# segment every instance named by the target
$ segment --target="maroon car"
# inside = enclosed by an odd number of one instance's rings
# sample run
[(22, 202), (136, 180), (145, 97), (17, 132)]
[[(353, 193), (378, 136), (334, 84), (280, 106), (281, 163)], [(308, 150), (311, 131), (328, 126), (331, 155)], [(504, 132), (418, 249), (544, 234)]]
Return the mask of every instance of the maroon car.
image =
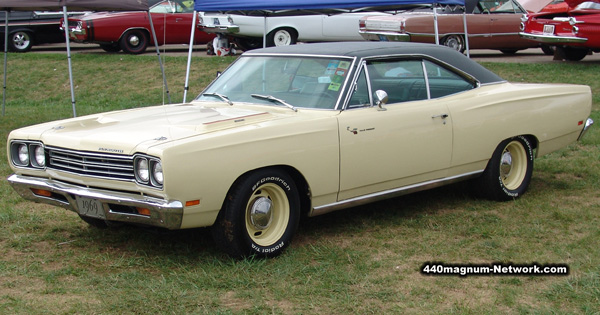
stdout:
[(574, 61), (579, 61), (592, 52), (600, 52), (600, 0), (565, 0), (569, 7), (566, 12), (542, 12), (535, 14), (529, 14), (522, 24), (520, 36), (524, 38), (550, 45), (556, 45), (555, 59), (564, 59)]
[[(84, 43), (95, 43), (100, 44), (101, 48), (109, 52), (117, 52), (121, 50), (130, 54), (142, 54), (148, 45), (154, 45), (148, 14), (144, 11), (130, 12), (101, 12), (89, 14), (76, 18), (69, 18), (68, 21), (70, 38), (75, 42)], [(189, 44), (190, 40), (193, 15), (193, 5), (188, 5), (189, 1), (176, 0), (160, 1), (150, 8), (150, 13), (157, 37), (158, 45), (169, 44)], [(208, 34), (199, 30), (195, 30), (195, 44), (204, 44), (214, 39), (214, 34)]]

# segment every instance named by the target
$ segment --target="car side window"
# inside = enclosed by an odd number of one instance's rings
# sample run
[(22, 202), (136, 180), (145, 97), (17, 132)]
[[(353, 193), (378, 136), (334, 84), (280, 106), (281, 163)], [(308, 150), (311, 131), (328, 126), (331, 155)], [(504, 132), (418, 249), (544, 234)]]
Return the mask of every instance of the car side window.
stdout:
[(384, 90), (388, 95), (388, 103), (397, 103), (409, 101), (423, 100), (428, 98), (428, 94), (425, 82), (425, 77), (421, 60), (386, 60), (384, 61), (379, 60), (366, 63), (373, 94), (378, 90)]
[(511, 0), (480, 0), (479, 3), (480, 10), (485, 13), (523, 13), (519, 7)]
[(371, 100), (370, 102), (369, 92), (366, 73), (363, 68), (358, 78), (353, 92), (348, 105), (348, 108), (353, 108), (360, 107), (371, 106)]
[(475, 84), (466, 80), (462, 77), (455, 73), (439, 65), (427, 60), (424, 61), (427, 77), (429, 85), (430, 95), (431, 98), (437, 98), (469, 90), (475, 88)]
[(378, 90), (384, 90), (388, 96), (388, 104), (431, 99), (438, 98), (473, 89), (477, 86), (476, 82), (468, 79), (442, 65), (429, 60), (415, 59), (393, 60), (380, 60), (366, 61), (366, 72), (364, 68), (357, 81), (348, 104), (348, 108), (370, 106), (373, 95), (369, 98), (369, 83), (372, 95)]

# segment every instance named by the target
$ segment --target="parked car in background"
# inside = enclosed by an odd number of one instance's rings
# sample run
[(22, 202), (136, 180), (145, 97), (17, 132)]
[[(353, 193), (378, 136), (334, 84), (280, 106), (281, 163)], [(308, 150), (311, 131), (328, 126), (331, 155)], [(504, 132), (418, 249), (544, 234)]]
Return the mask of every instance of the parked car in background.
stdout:
[[(75, 42), (100, 44), (101, 48), (109, 52), (117, 52), (121, 50), (130, 54), (139, 54), (144, 52), (148, 45), (154, 44), (147, 12), (142, 11), (130, 12), (101, 12), (88, 14), (78, 18), (69, 18), (68, 21), (70, 38)], [(193, 2), (178, 0), (160, 1), (149, 9), (156, 33), (158, 45), (169, 44), (189, 44), (190, 40), (193, 15)], [(203, 44), (211, 41), (214, 35), (197, 30), (194, 39), (196, 44)]]
[[(29, 11), (14, 11), (10, 12), (9, 23), (8, 50), (14, 52), (27, 52), (35, 45), (50, 43), (58, 43), (65, 42), (65, 33), (60, 28), (60, 21), (63, 16), (63, 12)], [(0, 40), (2, 44), (4, 43), (5, 33), (6, 16), (4, 12), (0, 12)], [(68, 16), (77, 16), (83, 14), (83, 12), (69, 12)]]
[(530, 182), (535, 158), (559, 149), (581, 138), (593, 123), (590, 117), (592, 99), (590, 87), (581, 85), (509, 83), (462, 54), (443, 46), (413, 43), (352, 42), (308, 44), (259, 49), (244, 53), (192, 102), (104, 113), (35, 125), (12, 131), (8, 138), (9, 165), (15, 173), (7, 179), (24, 198), (70, 209), (92, 226), (105, 227), (117, 222), (171, 229), (183, 229), (211, 226), (216, 245), (232, 256), (276, 256), (288, 247), (302, 216), (312, 216), (463, 180), (474, 179), (473, 185), (482, 196), (499, 201), (513, 200), (524, 194)]
[(577, 61), (581, 60), (593, 52), (600, 52), (600, 3), (596, 1), (568, 0), (564, 1), (570, 6), (567, 12), (542, 12), (535, 14), (529, 14), (524, 20), (521, 27), (522, 31), (520, 34), (523, 38), (544, 44), (556, 46), (555, 59), (564, 59), (573, 61)]
[[(535, 47), (539, 47), (539, 43), (532, 42), (519, 37), (521, 17), (527, 13), (516, 0), (465, 0), (467, 28), (470, 49), (494, 49), (510, 54), (520, 50)], [(423, 6), (397, 15), (381, 16), (368, 16), (360, 19), (359, 33), (366, 39), (373, 41), (405, 41), (429, 43), (435, 43), (434, 13), (431, 6)], [(466, 49), (465, 34), (463, 19), (463, 10), (458, 7), (447, 6), (442, 8), (437, 8), (439, 38), (439, 42), (456, 50), (462, 52)]]
[[(347, 13), (331, 15), (310, 15), (266, 17), (266, 47), (292, 45), (300, 42), (362, 41), (363, 39), (358, 32), (358, 23), (359, 19), (369, 13)], [(232, 15), (227, 15), (215, 13), (201, 13), (199, 23), (201, 28), (207, 32), (223, 34), (230, 37), (241, 50), (248, 50), (263, 47), (263, 39), (265, 32), (265, 18), (256, 16)], [(385, 13), (373, 13), (382, 15)]]

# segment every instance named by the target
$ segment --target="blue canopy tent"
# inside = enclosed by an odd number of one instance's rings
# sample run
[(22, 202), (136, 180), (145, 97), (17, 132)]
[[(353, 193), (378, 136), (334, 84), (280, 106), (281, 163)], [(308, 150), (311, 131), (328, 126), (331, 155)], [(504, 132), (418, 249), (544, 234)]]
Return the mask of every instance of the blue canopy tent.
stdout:
[[(262, 16), (266, 18), (269, 16), (287, 16), (313, 14), (333, 14), (359, 12), (386, 12), (402, 10), (410, 6), (421, 4), (432, 4), (434, 9), (434, 23), (436, 35), (436, 44), (439, 44), (439, 40), (436, 10), (436, 5), (448, 5), (465, 6), (465, 0), (262, 0), (258, 1), (246, 0), (195, 0), (194, 8), (195, 12), (193, 22), (191, 39), (193, 40), (196, 22), (197, 11), (258, 16)], [(185, 102), (189, 87), (188, 83), (192, 50), (192, 41), (190, 41), (190, 47), (185, 82), (183, 102)], [(466, 16), (463, 22), (466, 35), (467, 33)], [(467, 48), (468, 54), (468, 38), (465, 36)]]
[[(148, 0), (25, 0), (0, 0), (0, 11), (6, 11), (5, 25), (4, 70), (4, 88), (3, 93), (2, 116), (5, 115), (7, 70), (7, 48), (9, 28), (9, 11), (31, 11), (36, 10), (40, 11), (53, 10), (59, 10), (63, 11), (63, 17), (66, 22), (68, 19), (67, 10), (84, 11), (90, 10), (95, 11), (147, 11), (154, 40), (157, 43), (156, 35), (149, 10)], [(65, 37), (67, 50), (71, 96), (73, 115), (75, 117), (76, 113), (74, 89), (68, 28), (65, 26)], [(163, 77), (163, 81), (170, 103), (170, 98), (168, 88), (160, 54), (157, 44), (155, 44), (161, 70)]]

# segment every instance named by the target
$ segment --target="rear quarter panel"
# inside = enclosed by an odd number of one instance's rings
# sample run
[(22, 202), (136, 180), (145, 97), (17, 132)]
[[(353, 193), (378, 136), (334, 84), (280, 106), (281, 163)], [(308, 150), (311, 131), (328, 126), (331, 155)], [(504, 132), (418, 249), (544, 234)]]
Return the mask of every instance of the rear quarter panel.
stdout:
[(587, 119), (591, 111), (591, 91), (589, 87), (584, 85), (544, 84), (522, 84), (503, 83), (484, 86), (475, 90), (473, 94), (469, 93), (464, 93), (459, 97), (448, 102), (449, 107), (454, 125), (454, 148), (452, 165), (457, 166), (473, 163), (479, 163), (484, 166), (499, 143), (503, 140), (519, 135), (532, 135), (540, 142), (536, 154), (540, 156), (552, 152), (561, 148), (576, 140), (582, 128), (578, 123)]

